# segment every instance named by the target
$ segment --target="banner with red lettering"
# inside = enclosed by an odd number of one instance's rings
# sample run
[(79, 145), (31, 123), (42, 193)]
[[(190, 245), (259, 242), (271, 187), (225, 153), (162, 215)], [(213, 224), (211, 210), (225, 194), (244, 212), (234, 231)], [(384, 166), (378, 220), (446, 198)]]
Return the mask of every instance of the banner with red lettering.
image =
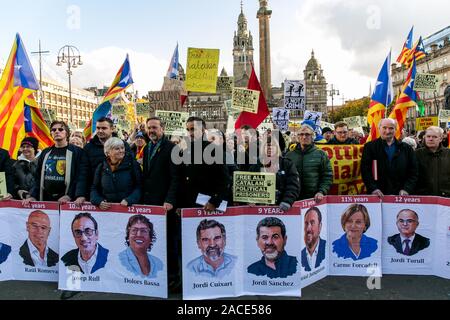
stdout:
[(330, 160), (333, 173), (333, 183), (329, 192), (329, 195), (357, 195), (366, 193), (366, 189), (361, 176), (361, 159), (364, 146), (362, 145), (325, 145), (317, 144), (318, 148), (326, 152)]
[(0, 201), (0, 280), (24, 280), (54, 282), (58, 282), (59, 240), (59, 207), (58, 203), (40, 202), (30, 203), (30, 207), (24, 208), (20, 201)]
[(124, 207), (114, 203), (106, 212), (91, 204), (85, 204), (80, 208), (72, 203), (61, 206), (60, 229), (60, 238), (59, 289), (75, 291), (86, 291), (122, 293), (154, 297), (167, 298), (167, 276), (166, 221), (165, 210), (161, 207), (140, 206)]

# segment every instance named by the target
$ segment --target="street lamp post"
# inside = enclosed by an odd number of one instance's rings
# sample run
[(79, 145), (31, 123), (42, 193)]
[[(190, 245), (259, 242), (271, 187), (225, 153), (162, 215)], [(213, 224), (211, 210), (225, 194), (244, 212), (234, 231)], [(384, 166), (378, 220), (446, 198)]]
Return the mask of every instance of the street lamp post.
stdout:
[(335, 95), (338, 96), (340, 95), (339, 90), (335, 89), (333, 84), (331, 84), (331, 89), (326, 91), (328, 92), (330, 97), (331, 97), (332, 103), (332, 107), (333, 121), (334, 119), (334, 97)]
[(66, 45), (60, 49), (58, 53), (57, 62), (56, 66), (62, 66), (63, 64), (67, 64), (67, 71), (69, 79), (69, 104), (70, 110), (69, 121), (72, 126), (73, 124), (73, 119), (72, 96), (71, 79), (72, 73), (72, 69), (76, 68), (82, 65), (81, 56), (79, 50), (74, 46)]

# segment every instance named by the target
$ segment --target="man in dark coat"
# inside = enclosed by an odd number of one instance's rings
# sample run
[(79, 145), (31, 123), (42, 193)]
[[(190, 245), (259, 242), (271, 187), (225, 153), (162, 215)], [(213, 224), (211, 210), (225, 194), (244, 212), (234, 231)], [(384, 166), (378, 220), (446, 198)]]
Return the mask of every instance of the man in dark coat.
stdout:
[(418, 168), (416, 156), (411, 146), (398, 141), (395, 137), (397, 122), (393, 119), (382, 119), (379, 124), (380, 136), (377, 140), (369, 142), (364, 147), (361, 163), (362, 178), (369, 194), (374, 194), (381, 198), (384, 194), (391, 195), (406, 195), (413, 194), (415, 189), (418, 177)]
[(347, 123), (340, 121), (342, 122), (337, 122), (335, 125), (334, 137), (327, 142), (327, 144), (336, 145), (343, 145), (356, 144), (360, 144), (358, 143), (360, 142), (355, 139), (349, 137), (349, 131)]
[(5, 150), (0, 148), (0, 172), (5, 172), (6, 184), (7, 190), (7, 194), (3, 196), (0, 200), (8, 200), (12, 198), (12, 194), (14, 193), (14, 170), (12, 165), (12, 161), (10, 158), (8, 151)]

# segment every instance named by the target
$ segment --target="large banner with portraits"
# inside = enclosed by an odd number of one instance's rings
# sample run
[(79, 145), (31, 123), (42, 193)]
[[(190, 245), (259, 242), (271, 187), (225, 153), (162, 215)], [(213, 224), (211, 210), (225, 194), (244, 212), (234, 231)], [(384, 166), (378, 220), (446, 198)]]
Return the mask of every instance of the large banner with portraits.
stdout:
[(224, 212), (207, 212), (202, 209), (183, 209), (182, 214), (182, 244), (183, 299), (206, 299), (247, 295), (291, 296), (300, 297), (301, 292), (300, 283), (300, 266), (299, 268), (301, 230), (299, 230), (300, 220), (300, 210), (294, 208), (287, 212), (282, 211), (277, 207), (233, 207)]
[(58, 282), (59, 241), (59, 207), (58, 203), (40, 202), (30, 203), (30, 208), (23, 208), (20, 201), (6, 201), (0, 203), (0, 280), (21, 280)]
[(87, 204), (79, 208), (72, 203), (61, 206), (60, 223), (60, 242), (59, 289), (65, 290), (122, 293), (163, 298), (167, 298), (166, 219), (164, 208), (160, 207), (139, 206), (125, 207), (115, 204), (106, 212), (93, 205)]

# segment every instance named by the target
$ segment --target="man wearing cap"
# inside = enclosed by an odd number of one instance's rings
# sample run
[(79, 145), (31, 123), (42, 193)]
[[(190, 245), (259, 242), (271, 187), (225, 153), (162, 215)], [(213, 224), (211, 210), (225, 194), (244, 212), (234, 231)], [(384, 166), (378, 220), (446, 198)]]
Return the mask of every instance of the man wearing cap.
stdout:
[(334, 135), (333, 137), (333, 131), (332, 129), (328, 127), (324, 127), (322, 130), (322, 134), (323, 138), (327, 141), (327, 143), (332, 139), (333, 139)]
[(142, 166), (143, 162), (144, 149), (146, 145), (146, 140), (144, 135), (145, 134), (140, 131), (135, 135), (135, 140), (131, 148), (131, 149), (135, 155), (135, 157), (139, 164)]
[(298, 139), (299, 143), (294, 150), (289, 152), (286, 157), (294, 162), (295, 165), (299, 174), (301, 186), (300, 191), (299, 200), (314, 198), (316, 202), (320, 202), (330, 189), (332, 182), (332, 168), (328, 157), (326, 153), (315, 146), (314, 141), (316, 137), (315, 129), (309, 121), (304, 121), (301, 125), (298, 135)]
[(25, 199), (29, 193), (34, 184), (35, 180), (35, 176), (37, 169), (37, 163), (36, 159), (38, 154), (38, 148), (39, 142), (36, 138), (32, 137), (25, 137), (22, 141), (20, 147), (21, 154), (19, 156), (17, 160), (13, 165), (15, 172), (14, 181), (15, 185), (14, 192), (14, 197), (21, 200)]

